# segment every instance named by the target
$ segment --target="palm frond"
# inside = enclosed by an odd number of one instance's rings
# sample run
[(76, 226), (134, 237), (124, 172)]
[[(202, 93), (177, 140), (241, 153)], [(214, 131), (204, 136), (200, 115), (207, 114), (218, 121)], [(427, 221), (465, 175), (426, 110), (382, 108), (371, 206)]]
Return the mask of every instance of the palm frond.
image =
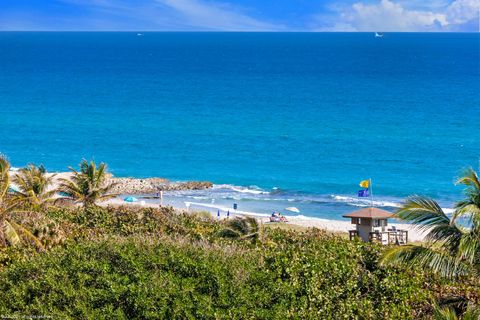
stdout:
[(58, 191), (63, 192), (69, 195), (73, 198), (77, 198), (81, 196), (82, 192), (81, 188), (73, 181), (72, 181), (68, 179), (63, 178), (59, 179), (59, 184)]
[(13, 221), (9, 221), (10, 225), (16, 230), (16, 232), (33, 245), (35, 246), (38, 251), (44, 251), (45, 249), (43, 245), (38, 238), (33, 235), (32, 233), (22, 226), (18, 224)]
[(381, 260), (381, 263), (385, 265), (392, 264), (404, 264), (410, 266), (418, 266), (424, 269), (432, 271), (439, 274), (444, 277), (452, 278), (467, 274), (470, 270), (468, 266), (463, 262), (457, 259), (448, 252), (437, 248), (414, 245), (408, 245), (404, 246), (400, 246), (389, 249), (384, 255)]
[[(466, 169), (461, 177), (457, 179), (456, 184), (462, 184), (466, 186), (465, 191), (465, 195), (468, 197), (462, 201), (461, 201), (456, 204), (456, 210), (461, 209), (467, 206), (473, 205), (480, 209), (480, 180), (477, 173), (470, 167)], [(473, 213), (478, 214), (478, 211), (472, 212), (470, 207), (470, 212)]]
[(439, 204), (433, 200), (428, 198), (417, 196), (410, 196), (407, 200), (396, 213), (396, 217), (413, 223), (419, 230), (424, 230), (428, 229), (432, 226), (439, 224), (449, 224), (450, 220), (446, 214), (443, 211)]
[(227, 221), (226, 224), (229, 228), (238, 232), (241, 234), (247, 234), (249, 230), (249, 227), (245, 219), (239, 218), (235, 218)]
[(456, 314), (453, 308), (442, 308), (438, 306), (435, 306), (434, 311), (434, 319), (437, 320), (457, 320), (459, 319)]
[[(467, 168), (462, 177), (458, 178), (457, 184), (462, 184), (466, 186), (465, 192), (466, 198), (456, 203), (454, 212), (451, 219), (447, 216), (438, 203), (431, 199), (417, 196), (410, 197), (396, 213), (396, 217), (409, 222), (413, 224), (414, 228), (427, 233), (426, 238), (428, 244), (424, 246), (409, 245), (388, 250), (382, 259), (383, 263), (398, 263), (415, 264), (450, 278), (468, 274), (478, 276), (480, 272), (480, 181), (477, 173), (471, 168)], [(462, 225), (458, 220), (462, 217), (466, 217), (468, 221)]]
[(462, 316), (462, 320), (479, 320), (480, 318), (480, 306), (478, 305), (470, 305)]
[(39, 208), (44, 206), (53, 201), (53, 196), (56, 191), (49, 189), (53, 182), (54, 175), (48, 175), (44, 165), (37, 166), (33, 164), (29, 164), (28, 166), (19, 170), (13, 177), (13, 182), (17, 185), (18, 189), (14, 194), (14, 200), (23, 206), (33, 208)]
[(83, 159), (79, 166), (80, 170), (77, 171), (70, 167), (73, 176), (69, 179), (60, 179), (60, 183), (58, 191), (68, 194), (76, 203), (82, 203), (86, 207), (91, 205), (95, 205), (97, 201), (104, 201), (117, 196), (111, 192), (111, 191), (115, 185), (114, 183), (107, 184), (107, 168), (106, 164), (102, 163), (97, 167), (94, 161), (87, 162), (89, 161)]
[(11, 246), (16, 246), (20, 244), (21, 242), (21, 240), (18, 234), (10, 222), (6, 220), (4, 220), (4, 234), (5, 238)]
[(457, 203), (456, 208), (452, 216), (452, 223), (455, 223), (458, 219), (463, 217), (467, 218), (467, 225), (472, 224), (479, 221), (480, 219), (480, 208), (478, 205), (471, 203)]
[(396, 217), (402, 220), (407, 221), (413, 224), (414, 228), (422, 232), (427, 232), (426, 239), (432, 241), (445, 241), (454, 246), (459, 240), (462, 234), (462, 230), (455, 224), (452, 224), (449, 217), (444, 212), (438, 203), (431, 199), (418, 196), (413, 196), (408, 198), (406, 202), (402, 206), (396, 213)]
[(246, 239), (254, 239), (258, 238), (260, 231), (259, 225), (257, 219), (250, 217), (237, 217), (230, 220), (225, 220), (224, 223), (226, 227), (219, 232), (219, 236), (227, 238), (236, 238), (245, 240)]
[(480, 264), (479, 257), (480, 259), (480, 237), (478, 233), (469, 232), (469, 233), (465, 235), (461, 238), (458, 246), (457, 255), (458, 259), (465, 261), (472, 265), (476, 263)]
[(229, 228), (224, 228), (226, 229), (223, 229), (218, 232), (218, 236), (224, 238), (231, 238), (229, 239), (240, 238), (241, 236), (241, 234), (239, 232)]
[(475, 189), (480, 190), (480, 180), (476, 171), (471, 167), (465, 169), (460, 177), (456, 180), (456, 184), (462, 184), (466, 186), (472, 187)]
[(247, 222), (250, 227), (250, 229), (255, 231), (259, 229), (259, 224), (257, 219), (253, 217), (248, 216), (244, 218), (246, 222)]
[(464, 313), (458, 316), (453, 308), (447, 308), (436, 305), (434, 307), (434, 320), (460, 320), (458, 319), (466, 320), (480, 320), (480, 307), (476, 306), (468, 305)]
[(3, 199), (7, 193), (10, 186), (10, 177), (9, 172), (10, 168), (10, 164), (8, 160), (4, 155), (0, 154), (0, 199)]

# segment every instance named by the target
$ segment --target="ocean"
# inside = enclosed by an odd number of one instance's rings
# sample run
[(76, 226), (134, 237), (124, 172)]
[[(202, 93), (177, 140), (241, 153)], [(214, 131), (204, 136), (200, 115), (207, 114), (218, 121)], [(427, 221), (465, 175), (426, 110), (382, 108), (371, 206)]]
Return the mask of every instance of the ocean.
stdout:
[(174, 180), (209, 180), (216, 184), (212, 191), (166, 193), (166, 201), (181, 207), (187, 201), (212, 210), (227, 210), (237, 203), (239, 210), (266, 214), (295, 205), (304, 216), (338, 219), (344, 213), (369, 204), (371, 199), (356, 198), (360, 180), (372, 178), (374, 205), (394, 209), (407, 195), (418, 194), (433, 197), (448, 209), (462, 196), (462, 189), (454, 184), (455, 177), (467, 166), (479, 167), (480, 149), (480, 33), (385, 33), (383, 38), (375, 38), (373, 33), (110, 33), (0, 32), (0, 151), (8, 156), (13, 166), (20, 167), (30, 162), (44, 165), (51, 171), (65, 171), (83, 158), (106, 162), (115, 175), (141, 177), (161, 176)]

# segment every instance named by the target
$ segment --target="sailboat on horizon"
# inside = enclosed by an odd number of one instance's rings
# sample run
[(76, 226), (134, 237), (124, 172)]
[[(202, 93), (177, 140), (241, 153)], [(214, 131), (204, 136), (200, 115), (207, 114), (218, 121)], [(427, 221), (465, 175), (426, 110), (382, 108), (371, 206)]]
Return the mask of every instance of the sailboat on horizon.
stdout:
[(379, 32), (375, 32), (375, 37), (381, 38), (382, 36), (383, 38), (383, 33)]

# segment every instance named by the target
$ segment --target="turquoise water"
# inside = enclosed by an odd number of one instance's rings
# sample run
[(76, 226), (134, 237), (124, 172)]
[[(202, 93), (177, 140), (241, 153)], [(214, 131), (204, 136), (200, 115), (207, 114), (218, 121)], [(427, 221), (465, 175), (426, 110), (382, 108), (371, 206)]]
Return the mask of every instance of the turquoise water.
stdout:
[(370, 33), (144, 33), (142, 37), (134, 33), (17, 33), (2, 32), (0, 38), (0, 151), (7, 154), (14, 166), (22, 166), (29, 162), (44, 163), (50, 171), (64, 171), (68, 165), (76, 165), (83, 157), (107, 162), (116, 176), (161, 176), (176, 180), (203, 179), (222, 185), (210, 193), (173, 195), (179, 201), (190, 198), (211, 203), (213, 197), (227, 206), (234, 200), (244, 208), (264, 212), (291, 202), (307, 215), (329, 217), (363, 203), (355, 198), (359, 180), (372, 178), (375, 200), (396, 203), (409, 194), (423, 194), (435, 197), (447, 206), (460, 196), (460, 190), (452, 184), (462, 167), (479, 165), (480, 149), (479, 34), (456, 34), (388, 33), (382, 38), (376, 38)]

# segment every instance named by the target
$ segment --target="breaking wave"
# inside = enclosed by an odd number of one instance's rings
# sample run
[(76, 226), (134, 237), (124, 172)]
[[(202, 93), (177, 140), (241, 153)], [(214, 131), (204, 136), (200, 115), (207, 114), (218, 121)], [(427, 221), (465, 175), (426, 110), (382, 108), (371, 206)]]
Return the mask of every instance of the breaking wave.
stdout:
[(236, 192), (250, 194), (254, 194), (256, 195), (263, 194), (267, 195), (271, 193), (255, 186), (245, 187), (238, 186), (226, 184), (223, 184), (219, 185), (214, 185), (213, 187), (214, 191), (216, 189), (231, 190)]
[(337, 202), (341, 202), (352, 206), (363, 207), (375, 206), (376, 207), (390, 207), (397, 208), (401, 206), (401, 202), (397, 202), (378, 200), (373, 200), (373, 201), (369, 199), (349, 197), (348, 196), (332, 195), (331, 197), (333, 200)]

